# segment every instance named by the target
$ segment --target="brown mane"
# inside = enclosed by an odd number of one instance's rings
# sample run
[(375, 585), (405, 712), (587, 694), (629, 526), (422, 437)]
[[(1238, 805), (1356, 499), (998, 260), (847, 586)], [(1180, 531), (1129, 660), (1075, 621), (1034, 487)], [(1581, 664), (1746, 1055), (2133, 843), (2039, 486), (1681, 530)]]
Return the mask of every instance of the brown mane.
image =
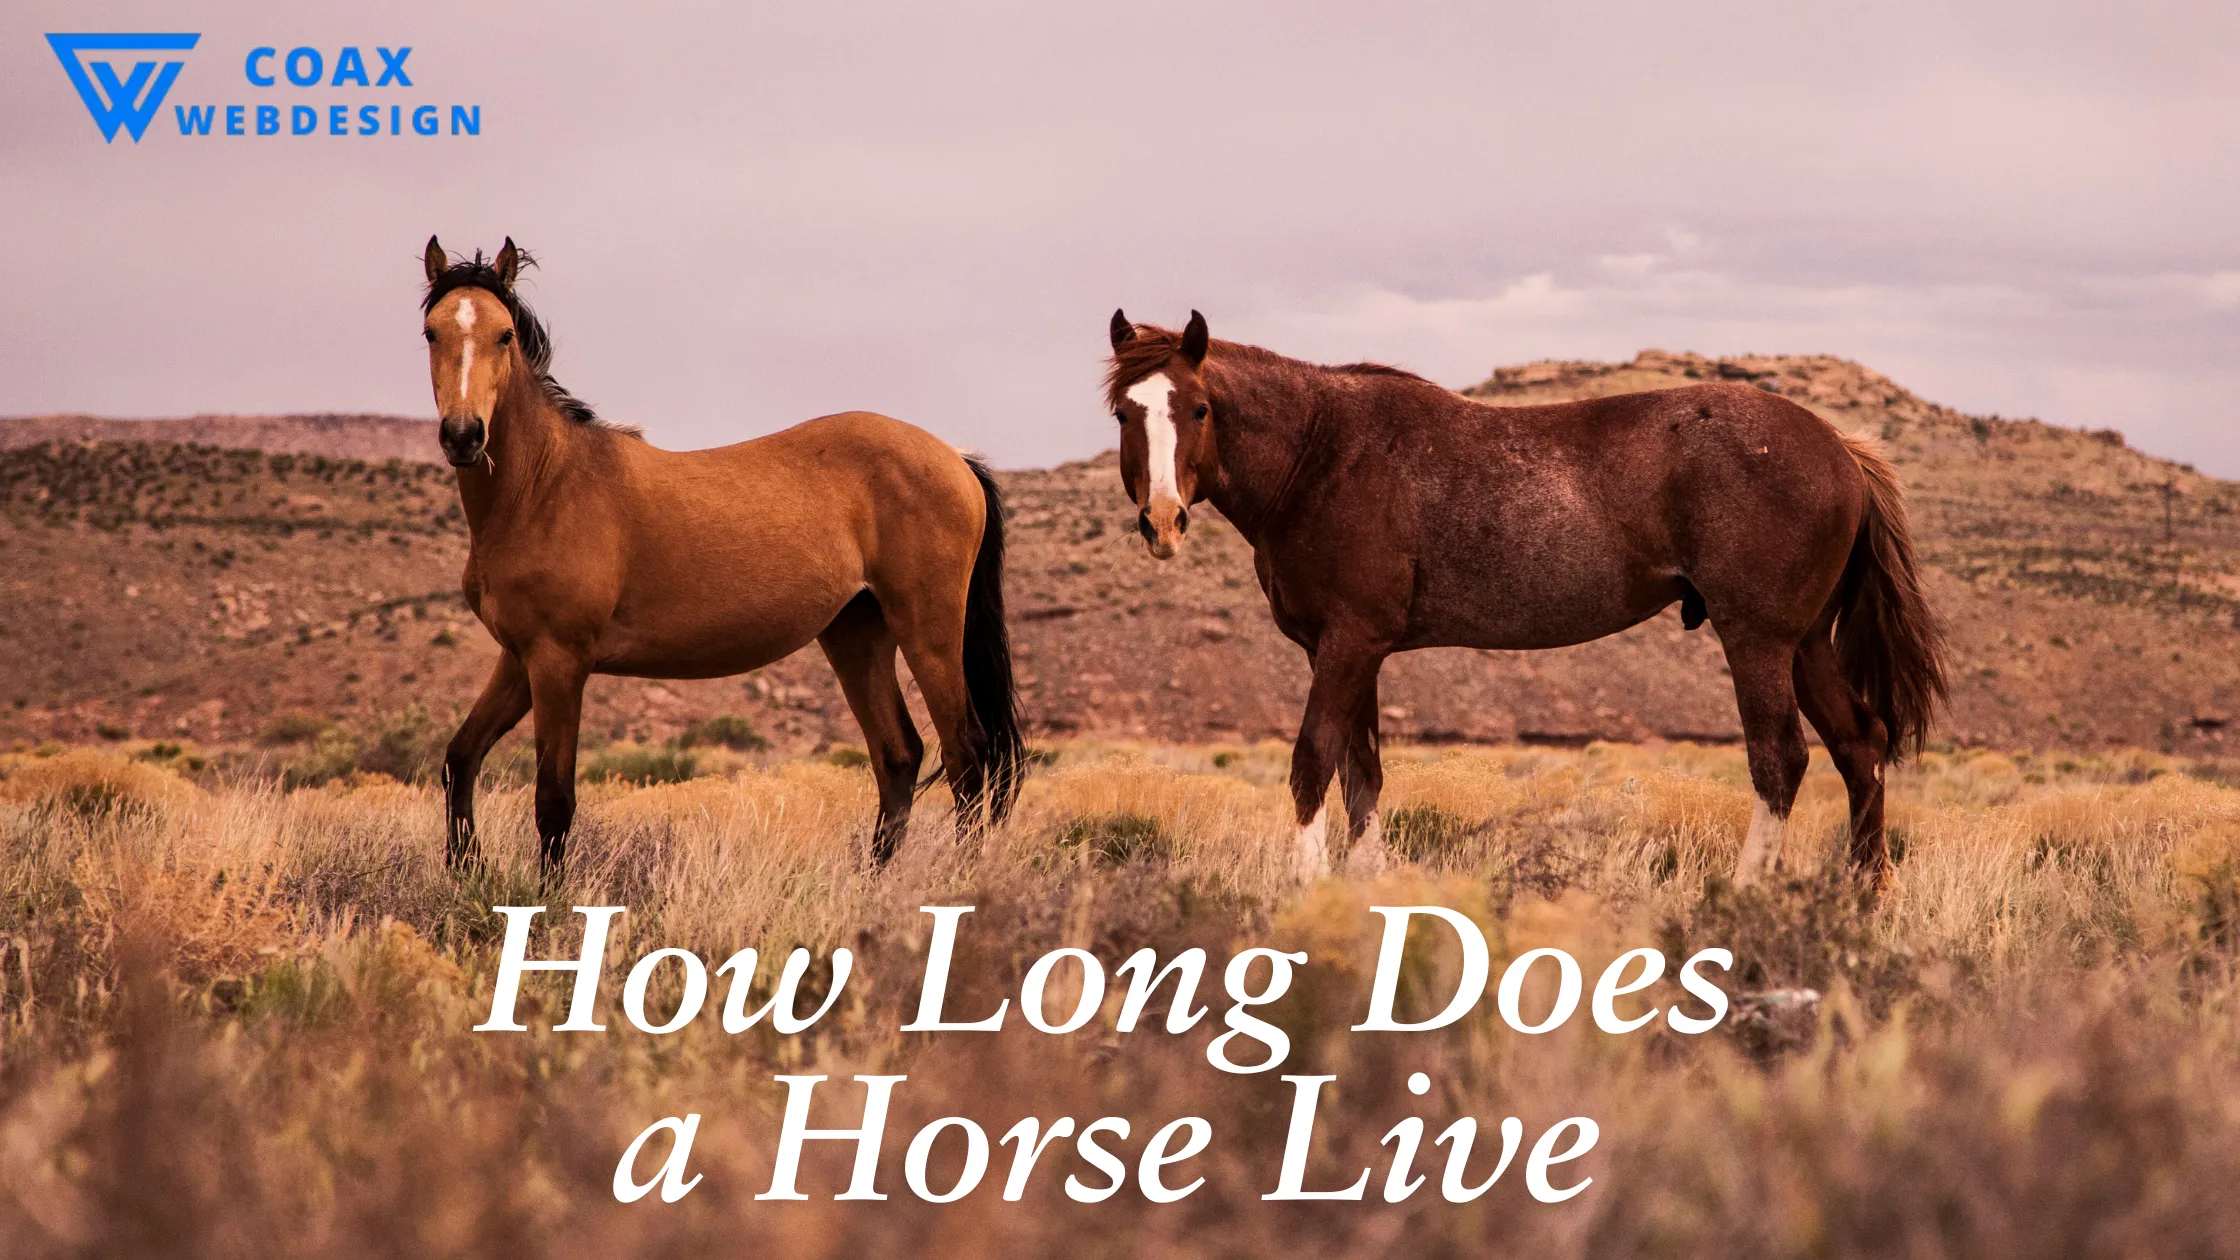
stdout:
[[(1108, 406), (1118, 408), (1129, 386), (1166, 367), (1180, 350), (1183, 333), (1140, 322), (1133, 325), (1134, 337), (1113, 351), (1104, 380)], [(1351, 376), (1370, 376), (1425, 381), (1419, 374), (1385, 364), (1362, 362), (1326, 366), (1297, 360), (1254, 346), (1219, 340), (1210, 341), (1207, 356), (1266, 365), (1279, 364), (1314, 373)]]

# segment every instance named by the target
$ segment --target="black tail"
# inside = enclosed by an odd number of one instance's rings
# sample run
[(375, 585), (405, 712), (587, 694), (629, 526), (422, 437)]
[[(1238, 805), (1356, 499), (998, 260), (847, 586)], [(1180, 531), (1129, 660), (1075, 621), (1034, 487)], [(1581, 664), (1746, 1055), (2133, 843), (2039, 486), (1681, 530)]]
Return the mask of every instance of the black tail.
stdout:
[(987, 742), (987, 821), (998, 824), (1006, 817), (1016, 797), (1023, 776), (1025, 750), (1009, 645), (1002, 584), (1005, 547), (1004, 513), (1001, 492), (990, 471), (979, 459), (968, 456), (966, 460), (980, 485), (986, 502), (986, 523), (968, 588), (962, 663), (969, 700)]

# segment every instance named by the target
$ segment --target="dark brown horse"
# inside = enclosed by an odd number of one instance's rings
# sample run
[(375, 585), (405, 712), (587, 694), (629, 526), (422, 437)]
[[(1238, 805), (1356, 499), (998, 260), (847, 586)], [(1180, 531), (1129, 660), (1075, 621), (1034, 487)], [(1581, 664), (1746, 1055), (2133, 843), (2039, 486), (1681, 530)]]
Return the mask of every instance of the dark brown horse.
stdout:
[(576, 746), (583, 688), (592, 673), (661, 678), (709, 678), (754, 670), (815, 640), (829, 658), (865, 738), (881, 799), (872, 856), (889, 858), (906, 827), (924, 751), (894, 666), (898, 649), (918, 684), (937, 734), (961, 832), (1004, 815), (1016, 790), (1022, 746), (1002, 607), (1003, 534), (1000, 495), (987, 470), (926, 431), (863, 411), (827, 416), (751, 442), (685, 454), (656, 449), (631, 431), (605, 424), (551, 379), (547, 334), (514, 289), (525, 256), (509, 239), (493, 261), (451, 259), (432, 236), (425, 251), (425, 330), (442, 446), (455, 472), (472, 543), (463, 578), (464, 599), (503, 649), (488, 684), (450, 744), (445, 763), (450, 862), (476, 860), (472, 800), (478, 770), (494, 741), (533, 711), (537, 754), (536, 821), (545, 869), (558, 868), (574, 812)]
[(1210, 501), (1254, 547), (1256, 572), (1278, 627), (1308, 652), (1313, 678), (1292, 764), (1297, 870), (1307, 879), (1326, 871), (1324, 798), (1333, 771), (1340, 777), (1351, 837), (1371, 864), (1382, 861), (1377, 675), (1389, 653), (1438, 646), (1541, 650), (1619, 633), (1678, 601), (1687, 628), (1712, 621), (1731, 667), (1757, 801), (1736, 874), (1745, 883), (1773, 866), (1808, 759), (1798, 707), (1818, 731), (1849, 791), (1852, 861), (1879, 880), (1890, 868), (1883, 823), (1883, 767), (1921, 740), (1946, 688), (1942, 631), (1917, 582), (1900, 486), (1885, 460), (1801, 406), (1748, 385), (1704, 385), (1549, 406), (1501, 407), (1474, 402), (1406, 372), (1378, 365), (1316, 366), (1210, 337), (1196, 311), (1182, 333), (1132, 323), (1115, 311), (1106, 393), (1121, 431), (1121, 473), (1153, 556), (1170, 558), (1184, 539), (1190, 504)]

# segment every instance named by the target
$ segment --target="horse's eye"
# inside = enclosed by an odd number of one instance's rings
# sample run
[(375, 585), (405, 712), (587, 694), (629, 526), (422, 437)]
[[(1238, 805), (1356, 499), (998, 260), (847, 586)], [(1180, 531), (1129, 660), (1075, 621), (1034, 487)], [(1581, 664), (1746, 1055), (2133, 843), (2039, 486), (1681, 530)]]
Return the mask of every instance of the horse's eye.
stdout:
[(1209, 405), (1202, 403), (1197, 406), (1194, 414), (1196, 420), (1203, 421), (1208, 417), (1210, 410)]
[(431, 329), (424, 329), (424, 338), (431, 345), (435, 343), (436, 339), (436, 333)]
[(1126, 418), (1124, 412), (1116, 409), (1113, 413), (1113, 417), (1118, 423), (1125, 424)]
[(507, 345), (512, 343), (514, 339), (514, 330), (509, 329), (501, 331), (497, 339), (497, 344), (501, 346)]

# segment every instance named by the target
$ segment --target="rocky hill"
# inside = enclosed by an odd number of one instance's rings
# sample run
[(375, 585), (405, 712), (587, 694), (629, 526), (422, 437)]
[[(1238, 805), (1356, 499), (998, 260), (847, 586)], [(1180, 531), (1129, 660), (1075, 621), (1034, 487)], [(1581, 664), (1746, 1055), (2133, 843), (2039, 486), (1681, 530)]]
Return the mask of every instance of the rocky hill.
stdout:
[[(495, 650), (455, 594), (466, 543), (448, 471), (431, 463), (426, 421), (312, 417), (164, 422), (0, 421), (0, 525), (0, 741), (150, 737), (240, 744), (319, 722), (393, 714), (419, 703), (445, 722), (471, 702)], [(1846, 360), (1824, 357), (1707, 358), (1650, 351), (1622, 364), (1550, 362), (1503, 369), (1465, 393), (1496, 403), (1533, 403), (1719, 379), (1746, 380), (1804, 403), (1844, 429), (1880, 437), (1906, 477), (1933, 595), (1954, 626), (1956, 690), (1943, 734), (1957, 742), (2047, 749), (2129, 744), (2214, 755), (2240, 707), (2240, 487), (2134, 451), (2115, 433), (1952, 412)], [(1005, 476), (1014, 542), (1009, 592), (1027, 708), (1039, 731), (1196, 740), (1289, 738), (1305, 696), (1305, 661), (1269, 622), (1242, 540), (1209, 512), (1179, 560), (1161, 566), (1144, 555), (1110, 457)], [(1666, 614), (1619, 637), (1553, 653), (1430, 651), (1395, 658), (1382, 684), (1385, 728), (1392, 739), (1582, 742), (1596, 738), (1730, 740), (1740, 733), (1715, 637)], [(735, 712), (788, 750), (858, 741), (829, 671), (813, 649), (744, 679), (675, 683), (595, 679), (585, 721), (609, 738), (662, 738), (703, 717)], [(90, 426), (19, 443), (30, 424)]]
[(207, 415), (181, 419), (125, 420), (69, 415), (0, 418), (0, 449), (82, 441), (153, 442), (253, 450), (277, 454), (312, 454), (377, 461), (392, 459), (427, 461), (437, 458), (434, 421), (382, 415), (320, 414), (280, 416)]

